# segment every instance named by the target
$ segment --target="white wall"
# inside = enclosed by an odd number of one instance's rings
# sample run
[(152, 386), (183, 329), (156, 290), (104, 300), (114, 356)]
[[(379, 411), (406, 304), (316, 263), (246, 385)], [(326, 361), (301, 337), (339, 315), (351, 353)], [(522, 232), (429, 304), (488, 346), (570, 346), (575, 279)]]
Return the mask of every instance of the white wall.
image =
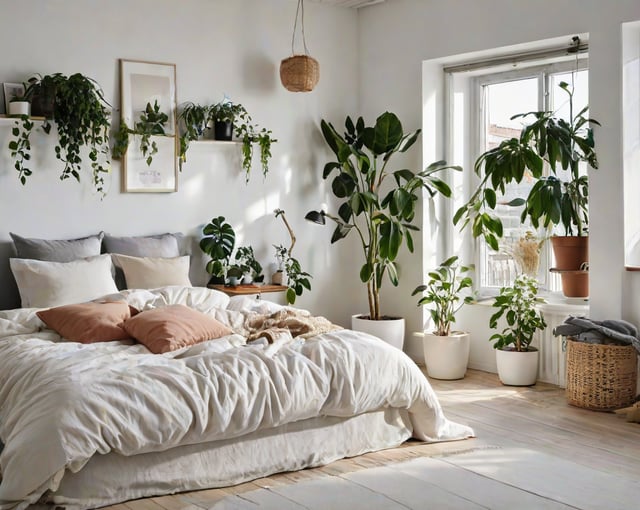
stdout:
[[(600, 162), (600, 170), (591, 172), (591, 254), (590, 258), (591, 316), (596, 319), (620, 317), (623, 313), (623, 302), (630, 297), (623, 286), (624, 279), (640, 277), (624, 272), (622, 120), (622, 64), (621, 23), (640, 19), (640, 3), (636, 0), (539, 0), (535, 2), (504, 0), (393, 0), (362, 10), (359, 18), (360, 34), (361, 73), (360, 100), (364, 114), (373, 117), (380, 111), (388, 109), (398, 114), (409, 128), (421, 126), (423, 108), (431, 98), (422, 98), (422, 61), (558, 37), (589, 33), (590, 57), (590, 114), (604, 125), (595, 135)], [(417, 256), (405, 259), (404, 280), (394, 293), (393, 312), (408, 316), (408, 331), (422, 329), (423, 317), (409, 293), (422, 280), (421, 253), (430, 253), (430, 246), (419, 246)], [(426, 133), (425, 163), (442, 154), (441, 126), (435, 124), (432, 132)], [(420, 358), (419, 343), (409, 337), (408, 352)], [(418, 169), (422, 164), (419, 154), (414, 154), (410, 162)]]
[[(258, 124), (271, 129), (279, 142), (273, 146), (273, 157), (267, 179), (263, 181), (256, 163), (250, 184), (245, 187), (238, 147), (193, 146), (188, 153), (188, 162), (179, 178), (179, 192), (168, 194), (121, 194), (120, 165), (114, 162), (107, 197), (102, 201), (92, 193), (87, 177), (83, 183), (57, 180), (62, 166), (52, 156), (52, 141), (35, 136), (34, 157), (33, 174), (25, 187), (19, 183), (6, 148), (9, 127), (3, 127), (0, 136), (0, 286), (13, 285), (6, 260), (10, 245), (9, 231), (26, 236), (58, 239), (76, 237), (104, 230), (118, 236), (180, 231), (196, 234), (213, 216), (224, 215), (235, 227), (243, 243), (252, 244), (264, 266), (274, 261), (272, 244), (290, 242), (284, 224), (272, 214), (276, 207), (284, 209), (298, 239), (294, 254), (313, 275), (313, 290), (297, 302), (338, 322), (346, 322), (350, 292), (338, 260), (347, 248), (329, 246), (330, 229), (312, 226), (303, 220), (304, 214), (329, 198), (320, 174), (328, 155), (318, 127), (321, 118), (342, 119), (357, 108), (357, 11), (311, 3), (306, 6), (305, 29), (310, 53), (320, 61), (321, 78), (316, 90), (307, 94), (291, 94), (281, 86), (278, 75), (279, 60), (289, 56), (296, 0), (37, 0), (3, 1), (0, 19), (0, 38), (3, 47), (0, 63), (0, 82), (21, 82), (33, 73), (82, 73), (99, 81), (110, 104), (119, 106), (118, 58), (176, 63), (178, 103), (189, 101), (208, 103), (220, 101), (225, 93), (245, 106)], [(16, 304), (0, 301), (0, 309)]]

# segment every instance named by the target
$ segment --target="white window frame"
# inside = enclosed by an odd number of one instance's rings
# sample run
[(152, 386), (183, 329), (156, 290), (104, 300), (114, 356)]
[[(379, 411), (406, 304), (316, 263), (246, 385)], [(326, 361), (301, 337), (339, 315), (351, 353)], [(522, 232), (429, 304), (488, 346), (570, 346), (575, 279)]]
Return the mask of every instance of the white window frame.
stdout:
[[(561, 62), (553, 62), (521, 67), (515, 70), (495, 70), (470, 77), (469, 91), (470, 95), (469, 106), (470, 107), (467, 137), (470, 154), (465, 154), (465, 160), (474, 162), (485, 149), (483, 87), (488, 85), (532, 78), (538, 78), (538, 110), (548, 110), (557, 91), (551, 90), (550, 83), (553, 75), (576, 71), (588, 70), (588, 58), (582, 54), (577, 63), (575, 57)], [(451, 230), (449, 240), (459, 236), (462, 240), (463, 252), (471, 256), (476, 266), (476, 271), (480, 271), (480, 250), (484, 242), (482, 238), (475, 238), (467, 233), (460, 233), (458, 228), (449, 223)], [(453, 152), (454, 125), (452, 100), (453, 96), (453, 81), (450, 73), (445, 73), (448, 85), (445, 97), (445, 123), (448, 127), (449, 135), (446, 140), (446, 153), (450, 156)], [(546, 276), (540, 283), (542, 290), (556, 292), (560, 289), (559, 277), (548, 272), (552, 259), (550, 243), (545, 243), (541, 257), (541, 274)], [(464, 167), (463, 188), (467, 194), (478, 187), (480, 180), (471, 167)], [(474, 280), (478, 294), (482, 298), (496, 296), (500, 290), (496, 287), (479, 287), (480, 277), (476, 274)], [(450, 203), (444, 217), (453, 218), (454, 205)], [(468, 194), (463, 201), (468, 200)]]

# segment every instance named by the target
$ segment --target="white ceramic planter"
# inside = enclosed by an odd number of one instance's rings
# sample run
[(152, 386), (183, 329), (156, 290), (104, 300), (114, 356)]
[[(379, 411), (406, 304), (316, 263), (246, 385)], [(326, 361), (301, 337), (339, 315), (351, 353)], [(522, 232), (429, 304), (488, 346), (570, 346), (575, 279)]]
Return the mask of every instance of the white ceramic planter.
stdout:
[(405, 322), (404, 318), (384, 320), (377, 320), (361, 319), (359, 315), (352, 315), (352, 329), (358, 331), (368, 333), (381, 339), (399, 349), (402, 350), (404, 344)]
[(537, 379), (539, 352), (536, 350), (523, 352), (499, 350), (496, 350), (496, 358), (498, 375), (503, 384), (513, 386), (530, 386), (535, 384)]
[(469, 358), (470, 346), (470, 337), (469, 333), (461, 332), (453, 332), (448, 336), (439, 336), (432, 333), (425, 332), (423, 338), (423, 349), (427, 373), (431, 377), (436, 379), (451, 380), (460, 379), (464, 377), (466, 372)]
[(27, 101), (14, 101), (9, 103), (9, 115), (30, 115), (30, 103)]

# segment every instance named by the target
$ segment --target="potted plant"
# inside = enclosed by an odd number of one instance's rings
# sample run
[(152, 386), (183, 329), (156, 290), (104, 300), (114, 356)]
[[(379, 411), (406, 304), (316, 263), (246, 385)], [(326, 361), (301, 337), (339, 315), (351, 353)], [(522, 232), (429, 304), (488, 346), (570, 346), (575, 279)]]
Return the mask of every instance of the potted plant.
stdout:
[(243, 275), (244, 277), (243, 282), (247, 284), (253, 283), (254, 281), (259, 282), (263, 280), (264, 276), (262, 273), (262, 267), (255, 257), (253, 248), (251, 246), (243, 247), (238, 247), (235, 257), (236, 262), (243, 270)]
[(463, 296), (464, 290), (472, 288), (472, 278), (464, 275), (474, 267), (458, 265), (458, 256), (452, 256), (441, 263), (439, 267), (428, 273), (429, 279), (428, 284), (417, 286), (412, 295), (424, 293), (418, 302), (419, 306), (432, 305), (429, 311), (434, 325), (434, 332), (424, 332), (423, 347), (426, 368), (429, 376), (438, 379), (450, 380), (463, 378), (466, 372), (468, 362), (470, 346), (470, 336), (468, 332), (458, 331), (451, 331), (451, 327), (455, 320), (455, 314), (463, 305), (474, 301), (474, 295)]
[(227, 222), (223, 216), (218, 216), (203, 227), (203, 237), (199, 243), (201, 250), (211, 258), (206, 266), (206, 271), (213, 276), (209, 283), (214, 284), (224, 284), (230, 259), (234, 249), (236, 236), (233, 227)]
[(178, 117), (181, 131), (179, 152), (180, 162), (180, 167), (186, 160), (186, 153), (189, 147), (190, 142), (197, 140), (203, 137), (211, 122), (210, 117), (210, 113), (211, 107), (206, 105), (201, 105), (191, 102), (187, 102), (182, 108)]
[[(438, 192), (447, 197), (451, 195), (449, 186), (435, 175), (450, 167), (443, 161), (439, 161), (416, 173), (408, 169), (390, 170), (389, 163), (395, 154), (407, 151), (416, 141), (420, 133), (420, 129), (405, 134), (400, 121), (394, 113), (386, 112), (377, 118), (374, 126), (365, 126), (362, 116), (354, 123), (350, 117), (346, 118), (344, 135), (339, 134), (332, 124), (322, 120), (321, 127), (324, 139), (337, 158), (325, 165), (323, 173), (324, 180), (333, 175), (332, 190), (341, 203), (337, 215), (330, 215), (323, 211), (311, 211), (305, 216), (308, 220), (324, 224), (327, 217), (337, 224), (330, 242), (335, 243), (355, 231), (359, 237), (363, 262), (359, 274), (360, 280), (366, 285), (370, 313), (354, 317), (352, 324), (353, 329), (362, 328), (401, 348), (404, 340), (404, 319), (385, 316), (380, 309), (380, 289), (387, 276), (393, 285), (398, 285), (398, 272), (395, 260), (403, 245), (412, 253), (413, 249), (412, 232), (420, 229), (414, 224), (416, 207), (423, 188), (431, 198)], [(380, 326), (391, 331), (379, 331)]]
[[(573, 89), (565, 82), (561, 82), (560, 87), (569, 97), (569, 120), (557, 117), (554, 112), (540, 111), (514, 115), (511, 119), (533, 117), (533, 122), (523, 128), (519, 137), (505, 140), (496, 147), (480, 155), (474, 166), (475, 172), (482, 180), (468, 202), (458, 209), (454, 217), (454, 224), (471, 225), (473, 237), (483, 236), (488, 245), (495, 250), (499, 249), (498, 239), (502, 237), (503, 227), (499, 218), (491, 213), (498, 204), (496, 191), (504, 193), (506, 184), (519, 183), (526, 177), (537, 180), (526, 198), (517, 198), (509, 202), (509, 206), (524, 206), (521, 217), (523, 223), (528, 219), (534, 228), (544, 227), (549, 229), (560, 224), (563, 228), (565, 236), (551, 236), (558, 267), (562, 275), (564, 295), (575, 297), (588, 297), (588, 279), (585, 270), (588, 266), (588, 176), (580, 174), (580, 164), (585, 163), (597, 170), (598, 164), (591, 124), (600, 125), (596, 120), (586, 117), (588, 105), (575, 115), (573, 111)], [(555, 247), (567, 243), (576, 258), (572, 261), (566, 261)], [(565, 274), (567, 283), (574, 278), (580, 278), (587, 287), (573, 289), (565, 285)], [(543, 170), (546, 163), (552, 174), (544, 177)], [(567, 171), (567, 178), (563, 177), (559, 170)]]
[[(79, 73), (67, 76), (58, 73), (30, 79), (27, 93), (32, 99), (33, 115), (44, 114), (45, 118), (42, 128), (48, 135), (51, 131), (51, 121), (56, 123), (58, 138), (55, 147), (55, 156), (65, 164), (60, 177), (62, 181), (72, 177), (79, 181), (83, 166), (84, 148), (88, 148), (88, 156), (92, 173), (93, 184), (97, 191), (104, 195), (104, 175), (110, 171), (108, 139), (110, 127), (110, 106), (104, 98), (101, 88), (94, 80)], [(27, 159), (19, 150), (10, 149), (16, 160), (15, 167), (23, 184), (31, 173), (23, 164)], [(33, 122), (27, 125), (23, 124), (23, 130), (33, 130)], [(23, 136), (13, 130), (14, 136)], [(36, 104), (41, 110), (37, 111)]]
[(496, 329), (500, 318), (504, 317), (507, 325), (502, 332), (493, 334), (490, 338), (496, 351), (496, 359), (499, 378), (503, 384), (517, 386), (529, 386), (535, 384), (537, 378), (538, 364), (538, 350), (531, 346), (536, 331), (544, 329), (546, 325), (542, 313), (536, 309), (536, 305), (545, 301), (537, 296), (538, 288), (537, 280), (525, 274), (521, 274), (516, 277), (512, 286), (500, 288), (500, 293), (495, 299), (493, 306), (499, 309), (491, 316), (489, 325), (491, 329)]
[(16, 93), (10, 98), (9, 103), (9, 108), (8, 115), (21, 117), (30, 115), (31, 104), (30, 101), (31, 91), (28, 86), (24, 83), (24, 91), (21, 93)]
[[(304, 289), (311, 290), (310, 278), (313, 277), (307, 272), (303, 271), (300, 262), (291, 255), (291, 251), (281, 245), (274, 245), (276, 252), (276, 258), (278, 261), (278, 269), (275, 273), (280, 275), (280, 283), (281, 285), (285, 274), (287, 281), (287, 290), (285, 295), (287, 303), (291, 305), (295, 303), (297, 297), (302, 295)], [(272, 278), (272, 283), (277, 284)]]
[(232, 138), (236, 120), (250, 119), (249, 115), (243, 105), (238, 103), (234, 103), (227, 98), (222, 101), (214, 104), (209, 107), (209, 120), (213, 122), (214, 130), (214, 136), (216, 140), (230, 141)]

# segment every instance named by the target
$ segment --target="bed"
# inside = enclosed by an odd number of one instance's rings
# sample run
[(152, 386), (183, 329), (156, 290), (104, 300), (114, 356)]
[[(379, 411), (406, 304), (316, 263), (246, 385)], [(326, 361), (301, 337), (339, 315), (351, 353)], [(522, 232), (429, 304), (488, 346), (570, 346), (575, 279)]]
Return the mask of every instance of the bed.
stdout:
[[(177, 284), (151, 289), (117, 290), (93, 297), (87, 307), (126, 307), (131, 314), (122, 324), (138, 338), (95, 342), (69, 341), (63, 326), (51, 328), (51, 312), (73, 309), (73, 305), (32, 306), (0, 312), (0, 471), (0, 509), (21, 508), (37, 503), (75, 508), (94, 508), (141, 497), (232, 485), (278, 472), (326, 464), (340, 458), (397, 446), (410, 437), (430, 442), (463, 439), (474, 434), (470, 428), (447, 420), (431, 387), (419, 368), (403, 353), (373, 336), (339, 328), (304, 311), (244, 297), (232, 298), (212, 289)], [(171, 346), (164, 352), (153, 342), (164, 335), (149, 327), (146, 336), (125, 326), (144, 317), (164, 320), (177, 310), (188, 315), (186, 328), (192, 336), (199, 326), (192, 316), (223, 325), (215, 335), (209, 331), (192, 343)], [(86, 301), (59, 289), (64, 302), (74, 303)], [(82, 334), (92, 331), (89, 322), (74, 320), (71, 325), (84, 324)], [(26, 302), (39, 304), (36, 289)], [(24, 302), (24, 282), (18, 284)], [(97, 274), (94, 261), (90, 273)]]

